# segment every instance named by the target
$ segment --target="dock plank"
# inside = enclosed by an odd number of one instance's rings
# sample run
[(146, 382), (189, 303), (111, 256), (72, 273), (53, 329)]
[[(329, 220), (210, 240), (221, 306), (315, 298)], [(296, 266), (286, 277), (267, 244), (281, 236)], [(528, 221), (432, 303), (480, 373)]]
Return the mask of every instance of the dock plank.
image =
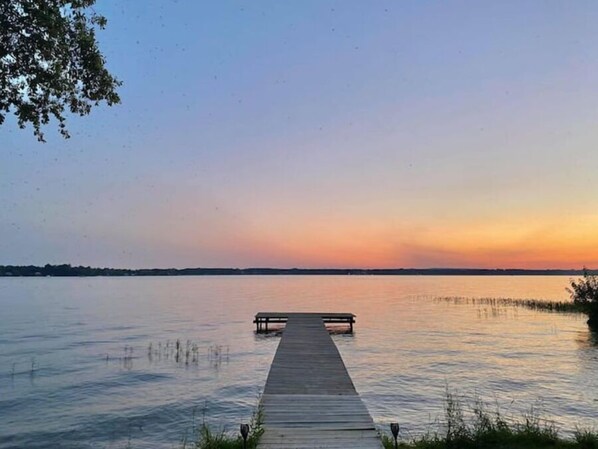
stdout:
[(382, 445), (370, 414), (357, 392), (337, 348), (329, 334), (319, 314), (283, 314), (288, 320), (271, 366), (261, 400), (264, 431), (257, 448), (264, 449), (311, 449), (315, 448), (338, 449), (354, 448), (363, 449), (381, 449)]

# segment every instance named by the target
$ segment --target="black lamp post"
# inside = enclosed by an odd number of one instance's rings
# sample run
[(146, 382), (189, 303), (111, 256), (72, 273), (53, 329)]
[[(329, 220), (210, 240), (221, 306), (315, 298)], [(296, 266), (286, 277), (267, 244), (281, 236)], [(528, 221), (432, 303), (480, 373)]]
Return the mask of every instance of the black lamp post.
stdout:
[(249, 432), (249, 425), (247, 424), (241, 424), (240, 427), (240, 432), (243, 439), (243, 448), (246, 449), (247, 447), (247, 440)]
[(395, 449), (399, 448), (398, 447), (398, 436), (400, 429), (400, 427), (398, 423), (390, 423), (390, 428), (394, 439), (395, 445)]

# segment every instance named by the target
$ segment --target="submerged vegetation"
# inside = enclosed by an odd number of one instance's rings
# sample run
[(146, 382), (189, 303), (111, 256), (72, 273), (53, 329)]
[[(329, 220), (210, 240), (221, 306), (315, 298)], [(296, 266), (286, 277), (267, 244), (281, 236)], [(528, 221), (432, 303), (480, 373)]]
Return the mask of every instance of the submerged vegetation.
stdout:
[[(441, 424), (441, 429), (435, 432), (425, 434), (407, 441), (401, 441), (397, 446), (404, 449), (441, 449), (446, 448), (457, 449), (541, 449), (545, 448), (566, 449), (598, 449), (598, 433), (588, 430), (576, 430), (573, 439), (567, 439), (560, 436), (557, 428), (552, 422), (541, 419), (533, 408), (520, 419), (508, 419), (501, 414), (499, 410), (491, 412), (479, 398), (469, 405), (465, 405), (461, 398), (452, 393), (447, 391), (445, 403), (445, 420)], [(393, 438), (387, 434), (383, 434), (382, 439), (384, 449), (393, 449), (395, 445)]]

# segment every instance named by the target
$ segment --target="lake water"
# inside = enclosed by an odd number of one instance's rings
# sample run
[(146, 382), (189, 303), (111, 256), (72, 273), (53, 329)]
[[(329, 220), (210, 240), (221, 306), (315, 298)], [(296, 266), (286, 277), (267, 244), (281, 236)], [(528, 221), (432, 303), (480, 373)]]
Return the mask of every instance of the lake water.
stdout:
[[(347, 311), (358, 315), (354, 335), (333, 335), (357, 388), (378, 425), (385, 428), (390, 421), (400, 421), (404, 437), (427, 431), (442, 415), (446, 387), (470, 397), (477, 395), (500, 406), (506, 415), (517, 415), (533, 406), (545, 417), (554, 420), (567, 433), (577, 426), (597, 426), (598, 409), (598, 344), (581, 316), (534, 311), (521, 308), (451, 303), (437, 297), (501, 297), (567, 300), (568, 277), (278, 276), (205, 277), (83, 278), (0, 278), (0, 448), (124, 448), (129, 442), (133, 448), (174, 448), (191, 427), (194, 418), (231, 429), (250, 419), (280, 337), (255, 335), (251, 317), (258, 311)], [(190, 356), (175, 360), (171, 349), (178, 338), (185, 349), (189, 340)]]

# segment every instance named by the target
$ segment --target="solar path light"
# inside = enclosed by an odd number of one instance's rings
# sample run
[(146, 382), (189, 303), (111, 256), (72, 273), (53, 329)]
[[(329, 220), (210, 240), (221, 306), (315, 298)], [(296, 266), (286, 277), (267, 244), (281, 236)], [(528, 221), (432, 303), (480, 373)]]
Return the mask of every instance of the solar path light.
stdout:
[(399, 448), (398, 447), (398, 436), (400, 429), (400, 427), (398, 423), (390, 423), (390, 428), (394, 439), (394, 443), (395, 449)]
[(247, 440), (249, 432), (249, 425), (247, 424), (241, 424), (240, 427), (240, 432), (243, 439), (243, 448), (246, 449), (247, 447)]

